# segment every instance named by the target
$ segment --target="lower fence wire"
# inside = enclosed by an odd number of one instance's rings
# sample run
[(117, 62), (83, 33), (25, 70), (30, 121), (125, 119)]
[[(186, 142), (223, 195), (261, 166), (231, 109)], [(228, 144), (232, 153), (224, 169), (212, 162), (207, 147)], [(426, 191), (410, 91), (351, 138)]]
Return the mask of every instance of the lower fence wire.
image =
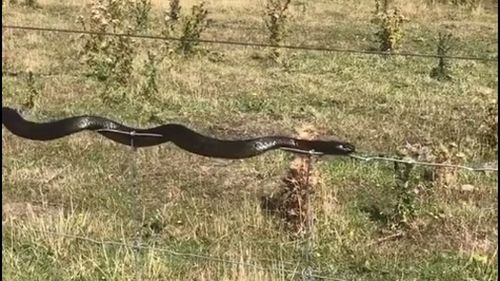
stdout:
[[(172, 257), (177, 257), (189, 260), (202, 260), (226, 264), (236, 265), (263, 271), (289, 274), (293, 278), (299, 274), (296, 268), (291, 269), (291, 267), (281, 266), (275, 266), (267, 268), (255, 263), (245, 262), (227, 259), (215, 256), (209, 256), (185, 252), (179, 252), (166, 248), (154, 247), (142, 245), (137, 246), (126, 243), (126, 241), (105, 241), (83, 236), (59, 232), (48, 231), (35, 229), (34, 232), (52, 235), (55, 237), (61, 237), (83, 241), (104, 246), (115, 246), (129, 248), (138, 248), (139, 250), (160, 252), (168, 255)], [(349, 279), (325, 275), (321, 275), (313, 272), (308, 277), (323, 280), (346, 281)], [(10, 229), (16, 229), (19, 231), (26, 232), (26, 229), (16, 225), (13, 225), (11, 220)], [(272, 262), (276, 264), (282, 264), (282, 261), (276, 260), (266, 260), (267, 263)], [(14, 235), (11, 236), (13, 239)]]

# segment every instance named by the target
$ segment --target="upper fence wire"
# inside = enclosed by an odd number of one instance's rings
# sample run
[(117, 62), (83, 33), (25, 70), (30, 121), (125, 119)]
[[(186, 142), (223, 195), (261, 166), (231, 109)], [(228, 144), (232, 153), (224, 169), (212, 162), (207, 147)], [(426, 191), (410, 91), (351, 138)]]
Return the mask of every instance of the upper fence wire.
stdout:
[(430, 58), (440, 58), (460, 60), (467, 60), (491, 62), (496, 62), (498, 59), (498, 53), (493, 57), (458, 56), (452, 56), (448, 55), (444, 56), (432, 54), (428, 54), (404, 52), (387, 52), (367, 50), (351, 49), (346, 49), (321, 46), (308, 46), (286, 45), (279, 45), (262, 43), (211, 39), (182, 39), (178, 37), (151, 35), (132, 34), (124, 33), (100, 32), (84, 30), (67, 29), (48, 27), (22, 26), (16, 25), (8, 25), (2, 25), (3, 29), (24, 30), (47, 32), (57, 32), (61, 33), (84, 34), (110, 36), (124, 36), (136, 38), (172, 41), (185, 41), (212, 44), (233, 45), (233, 46), (250, 47), (273, 48), (288, 49), (306, 51), (316, 51), (342, 53), (373, 55), (396, 56)]

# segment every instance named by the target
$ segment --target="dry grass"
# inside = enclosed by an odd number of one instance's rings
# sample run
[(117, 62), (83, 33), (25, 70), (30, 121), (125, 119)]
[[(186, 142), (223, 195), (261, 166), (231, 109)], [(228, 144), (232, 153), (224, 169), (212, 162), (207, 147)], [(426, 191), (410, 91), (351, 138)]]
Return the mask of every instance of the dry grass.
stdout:
[[(302, 243), (291, 240), (276, 224), (276, 218), (260, 210), (259, 198), (280, 188), (280, 180), (294, 156), (281, 152), (273, 152), (253, 159), (225, 161), (196, 156), (168, 144), (135, 152), (90, 133), (83, 133), (60, 140), (44, 143), (19, 139), (2, 128), (3, 270), (6, 280), (135, 280), (138, 271), (145, 280), (290, 280), (291, 276), (282, 268), (302, 270)], [(106, 116), (130, 125), (152, 126), (159, 123), (180, 122), (203, 132), (219, 136), (284, 134), (293, 135), (295, 128), (308, 124), (323, 129), (325, 134), (352, 141), (358, 149), (393, 154), (408, 143), (432, 148), (456, 143), (468, 162), (497, 162), (497, 148), (484, 142), (478, 131), (485, 121), (486, 110), (498, 89), (497, 63), (453, 61), (452, 68), (455, 80), (442, 84), (428, 77), (435, 60), (394, 57), (390, 58), (310, 52), (285, 51), (282, 64), (274, 64), (261, 60), (266, 50), (216, 45), (204, 45), (200, 53), (191, 58), (173, 57), (158, 65), (158, 95), (148, 101), (138, 94), (144, 78), (140, 74), (147, 49), (157, 49), (158, 42), (138, 41), (139, 56), (135, 60), (130, 84), (124, 87), (125, 96), (117, 103), (104, 103), (99, 97), (104, 85), (83, 74), (89, 70), (77, 61), (78, 37), (64, 34), (3, 30), (3, 71), (33, 71), (39, 96), (35, 100), (35, 107), (26, 113), (30, 119), (39, 120), (89, 113)], [(498, 276), (497, 259), (497, 175), (457, 171), (447, 188), (428, 179), (423, 168), (417, 168), (411, 179), (417, 192), (416, 214), (401, 236), (396, 236), (373, 210), (389, 209), (394, 198), (394, 174), (390, 163), (361, 163), (339, 158), (323, 158), (316, 165), (319, 176), (315, 191), (315, 243), (313, 264), (318, 273), (348, 280), (493, 280)], [(410, 21), (406, 27), (401, 51), (434, 52), (437, 33), (446, 24), (458, 40), (452, 55), (497, 54), (497, 13), (486, 6), (473, 12), (441, 4), (431, 9), (408, 1), (396, 1)], [(299, 6), (292, 5), (291, 33), (286, 44), (315, 44), (364, 49), (375, 47), (371, 18), (375, 3), (367, 1), (319, 1), (307, 4), (304, 14)], [(267, 35), (262, 19), (265, 1), (240, 1), (208, 1), (209, 16), (214, 22), (202, 37), (249, 41), (264, 41)], [(38, 9), (8, 4), (3, 13), (4, 23), (79, 28), (75, 19), (89, 9), (79, 1), (40, 0)], [(145, 246), (251, 263), (271, 270), (176, 256), (160, 250), (135, 251), (129, 247), (96, 244), (89, 241), (56, 235), (51, 232), (61, 232), (101, 241), (134, 241), (138, 231)], [(30, 95), (26, 77), (3, 75), (3, 105), (20, 107)], [(153, 1), (152, 33), (159, 34), (160, 18), (169, 1)], [(180, 1), (184, 12), (196, 1)], [(472, 185), (474, 189), (461, 189), (464, 184)]]

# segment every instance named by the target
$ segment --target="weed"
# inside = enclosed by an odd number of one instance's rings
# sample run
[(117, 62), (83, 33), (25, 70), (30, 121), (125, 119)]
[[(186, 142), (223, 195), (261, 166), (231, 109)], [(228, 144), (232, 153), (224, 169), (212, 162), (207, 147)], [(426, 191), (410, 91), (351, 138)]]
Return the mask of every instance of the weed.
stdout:
[(451, 33), (444, 33), (440, 32), (438, 38), (437, 50), (437, 54), (439, 57), (438, 65), (431, 70), (430, 77), (431, 77), (440, 81), (448, 81), (452, 79), (449, 61), (443, 57), (448, 55), (451, 48), (452, 37)]
[[(279, 45), (284, 39), (286, 35), (286, 26), (287, 20), (289, 16), (288, 12), (288, 8), (291, 0), (268, 0), (266, 5), (266, 9), (264, 17), (264, 21), (267, 28), (269, 32), (269, 43), (273, 45)], [(274, 48), (271, 55), (273, 59), (277, 59), (280, 55), (278, 48)]]
[(375, 14), (383, 13), (381, 12), (387, 13), (389, 6), (392, 2), (393, 1), (387, 0), (375, 0)]
[(472, 10), (476, 10), (477, 9), (481, 6), (482, 2), (482, 0), (451, 0), (452, 4), (458, 6), (462, 6)]
[[(169, 15), (169, 12), (167, 11), (165, 16), (163, 19), (161, 30), (160, 32), (163, 37), (167, 37), (167, 38), (172, 36), (175, 35), (176, 26), (177, 20), (172, 20)], [(174, 42), (169, 40), (164, 40), (160, 48), (161, 52), (164, 56), (171, 54), (175, 51)]]
[(148, 218), (146, 222), (143, 225), (141, 229), (141, 233), (142, 239), (148, 240), (152, 240), (162, 232), (166, 227), (167, 226), (164, 217), (160, 211), (156, 211), (152, 216)]
[[(159, 90), (158, 78), (159, 66), (168, 58), (171, 53), (165, 53), (165, 45), (161, 46), (158, 51), (147, 50), (147, 56), (143, 63), (143, 67), (141, 73), (142, 79), (141, 77), (142, 82), (138, 91), (139, 96), (136, 98), (141, 109), (143, 117), (147, 120), (152, 121), (158, 119), (158, 114), (160, 114), (160, 109), (158, 109), (157, 103), (160, 102), (158, 94)], [(173, 64), (173, 60), (167, 62), (170, 68)], [(163, 81), (169, 77), (162, 77)]]
[[(452, 142), (446, 144), (442, 143), (434, 144), (431, 143), (427, 144), (412, 144), (414, 145), (407, 144), (404, 152), (410, 154), (419, 161), (438, 163), (443, 164), (458, 165), (462, 164), (466, 161), (469, 151), (460, 147), (460, 144)], [(455, 185), (457, 178), (457, 169), (453, 167), (434, 167), (426, 177), (428, 180), (434, 182), (434, 186), (437, 188), (447, 188)], [(429, 170), (425, 170), (425, 172), (429, 172)]]
[(180, 17), (181, 8), (180, 1), (178, 0), (170, 0), (169, 5), (170, 9), (168, 13), (169, 18), (173, 21), (178, 21)]
[(462, 7), (467, 9), (474, 10), (478, 9), (481, 5), (482, 4), (482, 0), (441, 0), (442, 3), (447, 4), (451, 4), (458, 7)]
[[(107, 90), (127, 85), (133, 69), (132, 63), (135, 57), (136, 47), (132, 38), (125, 36), (108, 36), (97, 34), (81, 35), (84, 42), (79, 54), (82, 61), (90, 70), (90, 75), (106, 83)], [(147, 14), (149, 1), (141, 1), (137, 5), (124, 1), (102, 0), (93, 0), (91, 4), (91, 13), (86, 19), (82, 16), (78, 17), (78, 22), (82, 25), (82, 29), (97, 32), (133, 33), (139, 29), (146, 26)], [(140, 15), (136, 13), (141, 10)], [(130, 15), (138, 15), (134, 17)], [(143, 8), (138, 8), (138, 5)]]
[(184, 55), (188, 55), (193, 53), (199, 44), (198, 40), (201, 38), (201, 34), (205, 31), (209, 24), (208, 11), (205, 7), (205, 2), (201, 2), (200, 4), (192, 6), (190, 15), (181, 16), (179, 1), (170, 1), (170, 10), (165, 12), (165, 15), (161, 31), (162, 36), (167, 37), (179, 37), (180, 39), (177, 43), (173, 43), (167, 40), (161, 48), (161, 52), (163, 56), (167, 56), (171, 54), (175, 51), (177, 51)]
[(25, 3), (26, 6), (29, 7), (34, 8), (38, 6), (37, 3), (37, 1), (35, 0), (26, 0)]
[(145, 66), (144, 75), (146, 79), (141, 91), (144, 97), (149, 98), (158, 93), (157, 77), (158, 67), (158, 56), (149, 50), (147, 53), (147, 58), (145, 62)]
[[(21, 5), (32, 8), (37, 8), (39, 6), (36, 0), (25, 0), (24, 3), (21, 3), (17, 0), (9, 0), (8, 4), (15, 5), (19, 4)], [(2, 8), (3, 6), (6, 1), (2, 1)]]
[(306, 14), (308, 7), (311, 4), (307, 1), (302, 1), (298, 0), (300, 1), (296, 1), (293, 3), (296, 8), (299, 9), (300, 9), (300, 13), (303, 17)]
[(207, 19), (208, 11), (205, 7), (205, 2), (203, 2), (198, 5), (193, 5), (190, 16), (186, 16), (182, 18), (180, 44), (177, 49), (183, 54), (188, 54), (193, 53), (194, 48), (200, 43), (196, 41), (199, 40), (203, 31), (208, 27), (208, 23)]
[[(264, 209), (269, 210), (282, 219), (285, 223), (285, 229), (291, 234), (292, 238), (302, 237), (307, 234), (310, 220), (313, 219), (307, 216), (312, 214), (311, 197), (318, 182), (319, 176), (318, 172), (312, 170), (313, 160), (311, 157), (301, 156), (296, 156), (292, 162), (286, 174), (282, 179), (283, 185), (283, 189), (275, 196), (266, 197), (262, 198), (262, 205)], [(312, 139), (318, 137), (317, 131), (313, 128), (308, 127), (304, 127), (299, 130), (299, 138)]]
[(141, 1), (137, 1), (135, 5), (133, 6), (134, 10), (134, 14), (136, 21), (136, 30), (139, 31), (144, 31), (148, 29), (149, 25), (149, 20), (150, 14), (152, 7), (151, 0), (139, 0)]
[[(132, 63), (135, 51), (132, 38), (124, 36), (108, 36), (97, 34), (82, 35), (83, 42), (83, 47), (79, 54), (81, 59), (90, 69), (90, 74), (99, 80), (114, 84), (125, 85), (130, 77), (132, 70)], [(86, 20), (83, 16), (78, 17), (78, 21), (82, 26), (84, 30), (99, 32), (108, 32), (131, 33), (133, 29), (130, 24), (129, 16), (131, 13), (130, 8), (122, 1), (100, 0), (93, 0), (91, 6), (91, 13)]]
[[(2, 59), (1, 57), (2, 65), (2, 73), (7, 72), (10, 68), (10, 57), (7, 56), (6, 48), (2, 48)], [(5, 41), (8, 35), (7, 35), (4, 29), (2, 29), (2, 37)], [(2, 10), (2, 16), (3, 14), (5, 10)]]
[(379, 30), (375, 34), (376, 37), (379, 44), (379, 49), (382, 51), (393, 51), (400, 47), (400, 42), (403, 36), (402, 24), (409, 20), (402, 14), (398, 8), (392, 9), (388, 9), (388, 2), (386, 1), (383, 2), (382, 10), (380, 6), (380, 1), (376, 1), (376, 13), (375, 18), (371, 21), (379, 26)]
[(496, 149), (498, 145), (498, 99), (490, 99), (490, 101), (484, 106), (482, 111), (483, 113), (483, 117), (478, 132), (480, 136), (481, 141), (487, 148)]
[[(22, 5), (18, 0), (9, 0), (8, 3), (8, 4), (13, 5), (21, 4)], [(28, 2), (34, 2), (36, 1), (29, 0), (25, 0), (25, 2), (23, 4), (27, 6)], [(3, 6), (6, 1), (2, 1), (2, 8)]]
[(414, 167), (414, 164), (394, 162), (395, 182), (395, 188), (397, 196), (396, 195), (397, 200), (393, 215), (393, 223), (395, 223), (395, 226), (407, 224), (414, 216), (416, 207), (415, 206), (416, 193), (414, 188), (410, 181), (411, 177), (411, 173)]
[(28, 71), (28, 74), (26, 82), (27, 84), (28, 94), (25, 102), (23, 103), (23, 107), (27, 109), (32, 109), (34, 108), (36, 104), (35, 99), (39, 96), (40, 92), (37, 88), (35, 80), (32, 71)]
[[(466, 154), (460, 151), (460, 147), (456, 143), (452, 142), (446, 145), (440, 142), (437, 146), (433, 147), (432, 155), (433, 155), (436, 163), (448, 164), (455, 165), (459, 165), (464, 163), (466, 159)], [(435, 186), (442, 189), (448, 189), (453, 187), (456, 185), (458, 176), (457, 169), (453, 167), (437, 167), (434, 171), (434, 178)]]

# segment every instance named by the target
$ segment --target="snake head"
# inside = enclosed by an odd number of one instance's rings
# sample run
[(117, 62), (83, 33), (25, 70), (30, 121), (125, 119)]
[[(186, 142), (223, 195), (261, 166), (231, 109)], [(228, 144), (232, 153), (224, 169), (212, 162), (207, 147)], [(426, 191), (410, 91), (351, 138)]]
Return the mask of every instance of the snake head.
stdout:
[(347, 143), (343, 143), (345, 144), (339, 144), (339, 149), (343, 149), (346, 153), (352, 153), (356, 151), (355, 146), (353, 144)]
[(351, 153), (355, 152), (355, 146), (350, 143), (332, 140), (296, 140), (294, 147), (282, 148), (289, 151), (307, 154), (332, 155), (347, 155)]
[(319, 141), (313, 141), (313, 145), (312, 146), (315, 151), (322, 153), (326, 155), (347, 155), (351, 153), (355, 152), (355, 146), (352, 144), (346, 142), (334, 141), (323, 141), (317, 140)]
[(327, 153), (326, 151), (325, 154), (344, 155), (346, 155), (355, 152), (355, 147), (354, 145), (349, 143), (343, 142), (332, 141), (333, 143), (332, 149), (327, 149)]

